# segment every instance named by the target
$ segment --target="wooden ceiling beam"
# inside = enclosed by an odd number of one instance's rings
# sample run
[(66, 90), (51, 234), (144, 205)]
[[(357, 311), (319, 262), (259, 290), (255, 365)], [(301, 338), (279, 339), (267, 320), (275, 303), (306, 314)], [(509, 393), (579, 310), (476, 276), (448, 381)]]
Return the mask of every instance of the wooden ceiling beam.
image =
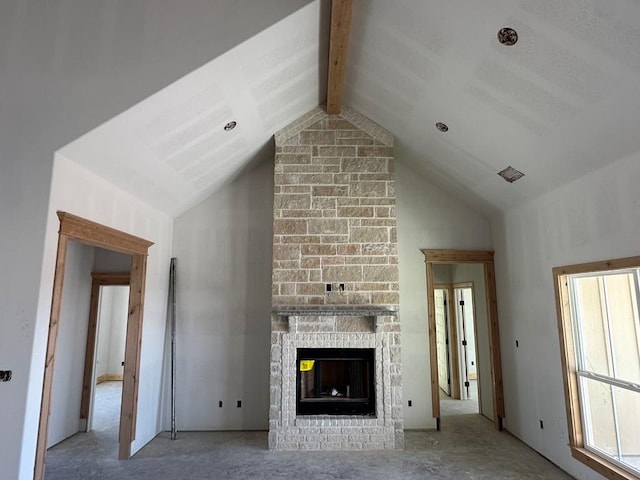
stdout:
[(339, 114), (341, 110), (344, 87), (345, 71), (352, 15), (352, 0), (332, 0), (328, 74), (327, 95), (327, 114)]

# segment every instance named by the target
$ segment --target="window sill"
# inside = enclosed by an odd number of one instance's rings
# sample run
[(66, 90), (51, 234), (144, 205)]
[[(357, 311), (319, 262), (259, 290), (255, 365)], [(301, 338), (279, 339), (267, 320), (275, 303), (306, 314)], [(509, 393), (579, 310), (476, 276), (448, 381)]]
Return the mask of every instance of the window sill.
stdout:
[(629, 472), (584, 448), (571, 447), (572, 456), (577, 460), (609, 479), (616, 480), (640, 480), (640, 477), (637, 476)]

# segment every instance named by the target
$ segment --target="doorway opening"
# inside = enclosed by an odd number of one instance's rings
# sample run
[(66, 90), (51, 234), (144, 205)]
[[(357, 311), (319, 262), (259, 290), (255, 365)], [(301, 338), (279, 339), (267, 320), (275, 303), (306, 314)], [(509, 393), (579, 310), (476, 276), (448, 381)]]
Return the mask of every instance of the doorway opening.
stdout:
[(126, 346), (126, 332), (130, 291), (130, 273), (117, 274), (105, 273), (92, 273), (91, 302), (86, 345), (80, 418), (83, 425), (82, 431), (87, 432), (95, 429), (101, 432), (106, 432), (117, 441), (117, 426), (120, 416), (124, 374), (124, 358)]
[[(127, 310), (129, 293), (129, 285), (104, 285), (100, 287), (99, 300), (99, 309), (97, 321), (96, 350), (94, 361), (90, 363), (93, 367), (91, 405), (89, 412), (86, 431), (94, 430), (106, 433), (117, 442), (117, 428), (120, 416), (124, 363)], [(90, 364), (86, 361), (85, 368)]]
[[(442, 416), (482, 413), (481, 398), (478, 391), (481, 383), (478, 378), (477, 334), (476, 330), (474, 290), (472, 281), (467, 283), (447, 284), (436, 283), (434, 290), (434, 303), (436, 326), (439, 395)], [(445, 265), (436, 265), (436, 277), (450, 279), (451, 275)]]
[[(146, 267), (148, 250), (153, 243), (118, 230), (63, 212), (57, 212), (60, 222), (47, 346), (44, 372), (42, 396), (34, 472), (34, 480), (44, 480), (45, 459), (48, 439), (54, 370), (57, 353), (57, 345), (62, 309), (67, 253), (72, 244), (101, 248), (109, 251), (131, 255), (130, 280), (130, 291), (127, 308), (128, 314), (126, 329), (121, 413), (120, 411), (118, 459), (128, 459), (131, 455), (131, 443), (135, 438), (142, 324), (144, 300), (144, 286), (146, 282)], [(83, 382), (83, 399), (87, 394), (84, 389), (86, 382), (86, 367)], [(85, 354), (85, 367), (87, 362)]]
[[(423, 249), (426, 262), (432, 407), (432, 414), (436, 421), (436, 428), (440, 430), (442, 413), (440, 392), (446, 392), (446, 398), (460, 399), (471, 398), (474, 393), (473, 384), (477, 385), (478, 411), (492, 420), (496, 429), (501, 430), (504, 416), (504, 405), (495, 284), (493, 251), (445, 250)], [(482, 294), (478, 284), (483, 284)], [(478, 298), (473, 294), (477, 288)], [(448, 303), (439, 305), (443, 300)]]

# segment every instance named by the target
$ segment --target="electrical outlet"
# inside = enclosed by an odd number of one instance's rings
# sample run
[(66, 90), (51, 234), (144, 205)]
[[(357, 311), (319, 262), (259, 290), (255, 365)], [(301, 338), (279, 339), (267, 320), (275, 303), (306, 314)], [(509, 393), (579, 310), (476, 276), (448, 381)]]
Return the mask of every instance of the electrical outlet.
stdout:
[(329, 283), (325, 284), (325, 293), (330, 296), (346, 295), (346, 283), (341, 283), (335, 282), (333, 283)]
[(241, 408), (242, 406), (242, 402), (243, 401), (239, 400), (237, 402), (237, 408)]
[(0, 370), (0, 382), (7, 382), (11, 380), (12, 376), (12, 371), (10, 370)]
[(517, 349), (519, 346), (519, 342), (517, 339), (515, 342)]
[(412, 400), (408, 400), (408, 407), (412, 407)]
[(540, 429), (544, 429), (544, 427), (543, 420), (539, 420), (540, 425)]
[(220, 401), (218, 403), (219, 408), (222, 408), (223, 407), (223, 403), (224, 402)]

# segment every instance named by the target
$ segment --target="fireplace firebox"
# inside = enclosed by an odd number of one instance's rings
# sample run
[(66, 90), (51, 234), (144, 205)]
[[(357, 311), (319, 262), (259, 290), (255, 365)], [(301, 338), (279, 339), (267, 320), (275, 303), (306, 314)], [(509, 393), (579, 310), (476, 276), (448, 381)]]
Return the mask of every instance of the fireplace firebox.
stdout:
[(296, 415), (361, 415), (375, 417), (375, 349), (359, 348), (298, 348), (297, 353), (297, 392)]

